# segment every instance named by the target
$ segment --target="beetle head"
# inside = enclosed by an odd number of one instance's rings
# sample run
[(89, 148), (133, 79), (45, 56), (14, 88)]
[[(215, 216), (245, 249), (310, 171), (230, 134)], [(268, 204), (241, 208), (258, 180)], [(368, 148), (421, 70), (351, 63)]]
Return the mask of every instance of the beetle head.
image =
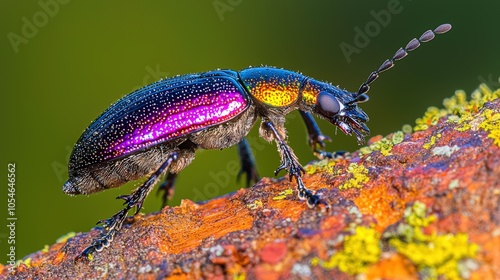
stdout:
[(331, 123), (335, 125), (348, 135), (355, 134), (359, 144), (364, 143), (364, 137), (369, 133), (369, 129), (365, 124), (368, 120), (367, 114), (357, 106), (357, 104), (368, 100), (368, 96), (365, 94), (358, 95), (339, 88), (328, 83), (316, 81), (318, 80), (308, 79), (302, 90), (301, 110), (309, 111), (321, 117), (326, 119)]
[(337, 89), (331, 92), (327, 91), (321, 91), (317, 96), (314, 108), (314, 113), (318, 114), (326, 119), (331, 123), (337, 126), (347, 135), (355, 134), (359, 144), (364, 143), (364, 137), (369, 134), (369, 130), (365, 123), (368, 121), (368, 117), (366, 113), (357, 106), (357, 103), (367, 101), (369, 96), (363, 94), (363, 97), (358, 99), (353, 98), (354, 94), (349, 92)]

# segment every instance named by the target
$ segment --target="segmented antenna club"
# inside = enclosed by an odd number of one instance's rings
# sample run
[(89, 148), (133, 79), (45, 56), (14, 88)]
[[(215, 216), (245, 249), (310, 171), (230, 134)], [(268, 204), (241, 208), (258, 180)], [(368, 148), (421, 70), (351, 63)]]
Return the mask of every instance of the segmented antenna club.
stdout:
[(443, 34), (451, 30), (452, 26), (449, 24), (443, 24), (432, 30), (428, 30), (423, 33), (418, 39), (414, 38), (403, 48), (398, 49), (392, 58), (384, 61), (377, 70), (372, 72), (368, 77), (366, 81), (362, 84), (357, 92), (355, 102), (363, 102), (368, 100), (368, 95), (366, 94), (370, 88), (370, 84), (374, 82), (378, 78), (380, 73), (386, 71), (394, 66), (395, 61), (400, 60), (407, 56), (408, 52), (412, 51), (416, 49), (420, 46), (420, 43), (428, 42), (435, 38), (435, 35)]

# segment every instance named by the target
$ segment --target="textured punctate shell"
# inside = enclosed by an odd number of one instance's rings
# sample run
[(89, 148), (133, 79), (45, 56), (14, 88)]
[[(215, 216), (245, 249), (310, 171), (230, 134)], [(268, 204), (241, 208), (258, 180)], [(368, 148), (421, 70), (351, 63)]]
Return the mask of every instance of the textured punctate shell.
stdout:
[(160, 81), (138, 90), (124, 97), (112, 105), (91, 124), (76, 143), (70, 159), (69, 172), (94, 164), (119, 158), (195, 132), (227, 121), (239, 115), (249, 106), (248, 96), (238, 81), (236, 72), (230, 71), (213, 71), (197, 75), (186, 75)]

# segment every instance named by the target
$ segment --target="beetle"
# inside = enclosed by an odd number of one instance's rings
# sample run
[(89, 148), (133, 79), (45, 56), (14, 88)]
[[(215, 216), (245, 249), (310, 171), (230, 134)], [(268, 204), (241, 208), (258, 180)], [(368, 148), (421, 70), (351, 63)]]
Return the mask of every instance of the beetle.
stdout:
[(420, 43), (432, 40), (436, 35), (448, 32), (451, 28), (451, 24), (443, 24), (432, 30), (425, 31), (418, 39), (414, 38), (404, 48), (400, 48), (391, 59), (387, 60), (363, 82), (357, 92), (351, 92), (293, 71), (271, 67), (246, 68), (240, 71), (228, 70), (217, 70), (201, 73), (184, 75), (158, 81), (127, 95), (112, 105), (90, 124), (76, 143), (70, 157), (68, 168), (69, 178), (62, 189), (68, 195), (89, 194), (120, 186), (127, 182), (148, 176), (146, 181), (129, 195), (118, 196), (124, 201), (125, 207), (110, 218), (99, 222), (104, 224), (106, 232), (82, 252), (79, 257), (85, 257), (108, 246), (122, 226), (130, 209), (136, 207), (135, 214), (138, 214), (146, 197), (158, 180), (167, 173), (167, 189), (172, 185), (176, 175), (194, 160), (196, 149), (222, 149), (238, 144), (243, 166), (241, 171), (247, 174), (247, 181), (258, 179), (249, 150), (244, 138), (258, 119), (262, 119), (258, 134), (266, 140), (275, 142), (281, 159), (281, 164), (275, 172), (276, 176), (283, 169), (287, 170), (290, 180), (295, 179), (297, 186), (299, 199), (306, 200), (308, 206), (312, 208), (319, 204), (326, 204), (319, 196), (306, 188), (302, 181), (303, 169), (292, 149), (286, 142), (285, 116), (293, 110), (299, 110), (309, 132), (309, 143), (319, 157), (332, 156), (323, 150), (326, 137), (320, 132), (311, 114), (327, 120), (348, 135), (354, 134), (361, 145), (369, 131), (366, 123), (369, 117), (357, 104), (368, 100), (367, 92), (380, 73), (394, 66), (394, 62), (403, 58), (411, 51), (419, 47)]

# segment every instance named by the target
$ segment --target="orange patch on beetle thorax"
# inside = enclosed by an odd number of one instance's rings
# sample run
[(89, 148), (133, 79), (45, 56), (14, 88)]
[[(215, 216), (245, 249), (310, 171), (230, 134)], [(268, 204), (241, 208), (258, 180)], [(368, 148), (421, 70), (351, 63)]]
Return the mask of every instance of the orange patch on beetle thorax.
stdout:
[(283, 107), (291, 105), (297, 101), (299, 93), (298, 87), (295, 85), (279, 84), (265, 83), (261, 83), (251, 90), (252, 95), (258, 100), (268, 105), (275, 107)]

